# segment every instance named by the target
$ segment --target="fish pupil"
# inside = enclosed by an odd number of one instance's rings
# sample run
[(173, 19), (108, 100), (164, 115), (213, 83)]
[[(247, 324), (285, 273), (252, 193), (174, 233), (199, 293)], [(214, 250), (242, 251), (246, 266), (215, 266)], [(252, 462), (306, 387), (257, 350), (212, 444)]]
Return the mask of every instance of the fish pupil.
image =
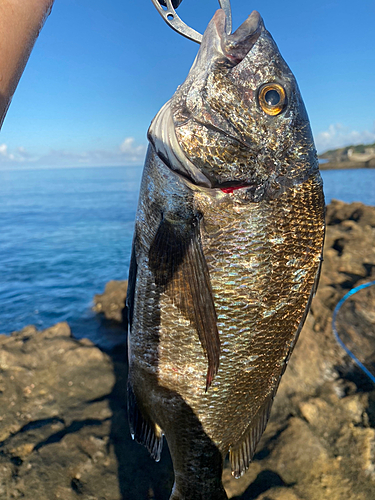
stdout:
[(267, 91), (264, 97), (264, 98), (266, 102), (269, 106), (275, 106), (280, 103), (281, 97), (278, 91), (273, 89), (268, 91)]

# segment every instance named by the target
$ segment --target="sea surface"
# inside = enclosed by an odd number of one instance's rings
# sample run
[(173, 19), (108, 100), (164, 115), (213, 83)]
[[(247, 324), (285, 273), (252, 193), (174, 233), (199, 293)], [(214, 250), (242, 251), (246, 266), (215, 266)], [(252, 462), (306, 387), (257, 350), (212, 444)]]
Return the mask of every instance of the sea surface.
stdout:
[[(30, 324), (42, 329), (61, 321), (68, 321), (74, 335), (79, 338), (84, 336), (105, 347), (124, 340), (121, 328), (103, 329), (100, 322), (91, 310), (94, 294), (103, 292), (106, 283), (112, 279), (121, 280), (127, 278), (135, 214), (142, 167), (115, 167), (111, 168), (86, 168), (0, 171), (0, 333), (9, 333)], [(333, 198), (349, 202), (358, 201), (375, 206), (375, 170), (335, 170), (322, 172), (327, 203)]]

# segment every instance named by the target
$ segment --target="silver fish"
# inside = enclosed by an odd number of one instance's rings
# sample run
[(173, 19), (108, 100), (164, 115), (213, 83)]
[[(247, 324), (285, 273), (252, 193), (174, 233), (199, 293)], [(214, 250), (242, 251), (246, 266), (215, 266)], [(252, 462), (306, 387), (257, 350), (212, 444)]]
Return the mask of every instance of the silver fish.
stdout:
[(221, 480), (223, 459), (229, 454), (233, 475), (238, 477), (248, 468), (269, 417), (273, 399), (305, 319), (318, 281), (324, 235), (324, 199), (317, 157), (307, 114), (295, 79), (258, 13), (254, 11), (235, 33), (227, 35), (225, 12), (219, 9), (206, 29), (198, 55), (185, 81), (152, 121), (148, 135), (150, 143), (143, 173), (132, 252), (127, 303), (130, 316), (128, 403), (130, 428), (134, 438), (145, 445), (155, 459), (159, 461), (164, 434), (170, 448), (175, 476), (171, 499), (227, 499)]

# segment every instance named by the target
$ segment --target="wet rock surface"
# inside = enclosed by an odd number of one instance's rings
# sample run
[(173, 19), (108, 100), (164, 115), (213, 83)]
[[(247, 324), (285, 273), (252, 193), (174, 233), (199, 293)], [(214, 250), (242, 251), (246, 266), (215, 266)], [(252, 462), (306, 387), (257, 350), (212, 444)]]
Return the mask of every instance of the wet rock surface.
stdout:
[[(30, 326), (9, 336), (0, 336), (0, 499), (6, 500), (15, 498), (51, 500), (57, 499), (110, 500), (168, 500), (174, 475), (166, 445), (160, 463), (153, 462), (145, 449), (132, 441), (128, 430), (126, 408), (127, 346), (120, 345), (105, 353), (88, 341), (74, 339), (67, 324), (62, 323), (41, 332)], [(375, 387), (359, 370), (336, 342), (331, 329), (332, 312), (338, 301), (353, 287), (375, 279), (375, 208), (356, 203), (349, 205), (334, 200), (327, 208), (327, 236), (320, 284), (309, 315), (279, 389), (268, 426), (257, 449), (253, 464), (242, 478), (234, 480), (227, 465), (224, 471), (224, 483), (230, 498), (240, 500), (373, 500), (375, 496)], [(352, 297), (357, 300), (344, 313), (341, 328), (343, 335), (347, 334), (360, 353), (366, 353), (368, 363), (372, 363), (375, 287)], [(125, 282), (114, 282), (97, 302), (103, 305), (97, 310), (104, 314), (108, 304), (110, 320), (121, 320), (126, 286)]]
[(127, 423), (126, 402), (126, 379), (127, 375), (126, 352), (124, 346), (118, 346), (109, 354), (103, 352), (86, 339), (78, 341), (72, 337), (69, 327), (65, 322), (43, 331), (38, 331), (33, 327), (28, 327), (9, 336), (1, 335), (0, 340), (0, 499), (24, 498), (29, 500), (82, 499), (92, 500), (147, 499), (153, 489), (157, 498), (167, 498), (173, 481), (173, 473), (167, 456), (161, 469), (147, 455), (147, 451), (131, 440)]

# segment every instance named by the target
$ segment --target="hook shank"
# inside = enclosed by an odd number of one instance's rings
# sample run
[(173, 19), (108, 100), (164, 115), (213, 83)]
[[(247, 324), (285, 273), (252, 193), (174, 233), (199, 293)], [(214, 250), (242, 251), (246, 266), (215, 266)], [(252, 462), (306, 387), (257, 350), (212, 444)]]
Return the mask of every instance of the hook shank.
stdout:
[[(160, 0), (151, 0), (159, 13), (167, 24), (178, 33), (193, 41), (194, 41), (200, 44), (204, 36), (183, 22), (176, 12), (172, 4), (172, 0), (163, 0), (162, 4), (166, 6), (165, 10), (159, 1)], [(228, 35), (232, 32), (232, 17), (230, 0), (219, 0), (220, 8), (223, 9), (226, 15), (226, 26)]]

